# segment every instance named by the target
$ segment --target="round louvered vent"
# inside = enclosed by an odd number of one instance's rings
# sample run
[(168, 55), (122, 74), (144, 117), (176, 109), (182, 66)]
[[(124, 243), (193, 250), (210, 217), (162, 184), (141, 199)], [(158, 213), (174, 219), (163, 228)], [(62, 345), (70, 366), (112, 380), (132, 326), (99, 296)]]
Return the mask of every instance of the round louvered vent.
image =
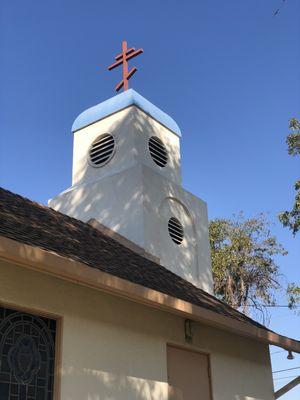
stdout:
[(173, 217), (172, 216), (169, 220), (168, 225), (168, 230), (171, 237), (174, 242), (178, 245), (182, 243), (184, 237), (184, 233), (183, 228), (181, 224), (177, 218)]
[(89, 156), (91, 164), (94, 166), (100, 167), (110, 160), (113, 155), (115, 147), (115, 141), (113, 136), (109, 134), (104, 134), (96, 139), (94, 143), (92, 145), (89, 152)]
[(167, 150), (166, 150), (165, 146), (161, 140), (157, 137), (153, 136), (149, 139), (149, 149), (151, 156), (155, 163), (161, 167), (163, 167), (167, 164), (168, 158)]

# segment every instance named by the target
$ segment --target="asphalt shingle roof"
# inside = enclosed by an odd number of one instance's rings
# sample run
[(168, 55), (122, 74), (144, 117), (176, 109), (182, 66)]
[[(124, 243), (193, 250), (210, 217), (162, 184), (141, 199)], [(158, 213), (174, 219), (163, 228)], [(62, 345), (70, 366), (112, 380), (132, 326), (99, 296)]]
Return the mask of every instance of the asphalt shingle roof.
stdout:
[(268, 329), (234, 309), (160, 265), (136, 253), (88, 224), (63, 214), (52, 209), (0, 188), (0, 235), (17, 241), (26, 244), (54, 252), (64, 257), (79, 261), (92, 268), (96, 268), (110, 274), (188, 302), (233, 319), (249, 323), (263, 329)]

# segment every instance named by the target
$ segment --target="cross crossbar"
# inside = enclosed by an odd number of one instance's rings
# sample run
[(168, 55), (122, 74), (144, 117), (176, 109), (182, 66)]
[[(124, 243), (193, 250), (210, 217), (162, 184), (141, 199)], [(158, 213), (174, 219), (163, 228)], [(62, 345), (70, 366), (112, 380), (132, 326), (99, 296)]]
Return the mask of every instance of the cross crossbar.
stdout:
[(112, 70), (117, 67), (121, 65), (123, 66), (122, 80), (116, 85), (115, 90), (118, 92), (123, 86), (125, 92), (129, 87), (128, 81), (134, 74), (137, 70), (136, 66), (135, 68), (134, 66), (128, 73), (128, 61), (133, 58), (143, 53), (143, 49), (141, 48), (136, 50), (135, 48), (131, 48), (127, 49), (127, 42), (123, 40), (122, 45), (122, 53), (116, 54), (115, 59), (116, 61), (108, 67), (108, 70)]

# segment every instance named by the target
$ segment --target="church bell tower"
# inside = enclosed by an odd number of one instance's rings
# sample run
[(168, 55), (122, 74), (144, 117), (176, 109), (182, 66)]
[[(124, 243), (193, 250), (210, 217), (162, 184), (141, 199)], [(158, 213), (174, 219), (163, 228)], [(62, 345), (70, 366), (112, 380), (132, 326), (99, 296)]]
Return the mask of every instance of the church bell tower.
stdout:
[(176, 122), (164, 112), (133, 90), (129, 89), (85, 111), (77, 117), (72, 127), (74, 136), (72, 186), (49, 201), (49, 206), (61, 212), (86, 222), (93, 219), (134, 243), (159, 260), (161, 265), (206, 291), (212, 293), (213, 289), (210, 256), (207, 209), (206, 203), (185, 190), (181, 187), (181, 171), (180, 146), (181, 132)]

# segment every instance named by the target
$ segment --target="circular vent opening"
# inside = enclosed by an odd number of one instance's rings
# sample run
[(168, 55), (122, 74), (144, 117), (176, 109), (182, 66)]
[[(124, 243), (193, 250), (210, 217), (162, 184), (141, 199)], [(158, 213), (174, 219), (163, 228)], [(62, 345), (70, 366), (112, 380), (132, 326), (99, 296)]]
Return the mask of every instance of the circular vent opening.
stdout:
[(91, 164), (98, 167), (102, 166), (110, 160), (113, 155), (115, 147), (115, 141), (113, 136), (109, 134), (105, 134), (101, 136), (92, 144), (92, 145), (89, 152), (89, 156)]
[(177, 218), (173, 217), (172, 216), (169, 220), (168, 225), (168, 229), (170, 236), (174, 242), (178, 245), (182, 243), (184, 237), (184, 233), (183, 228), (180, 222)]
[(155, 163), (161, 167), (164, 167), (167, 163), (168, 160), (168, 156), (166, 148), (162, 141), (157, 137), (153, 136), (149, 139), (149, 150), (152, 158)]

